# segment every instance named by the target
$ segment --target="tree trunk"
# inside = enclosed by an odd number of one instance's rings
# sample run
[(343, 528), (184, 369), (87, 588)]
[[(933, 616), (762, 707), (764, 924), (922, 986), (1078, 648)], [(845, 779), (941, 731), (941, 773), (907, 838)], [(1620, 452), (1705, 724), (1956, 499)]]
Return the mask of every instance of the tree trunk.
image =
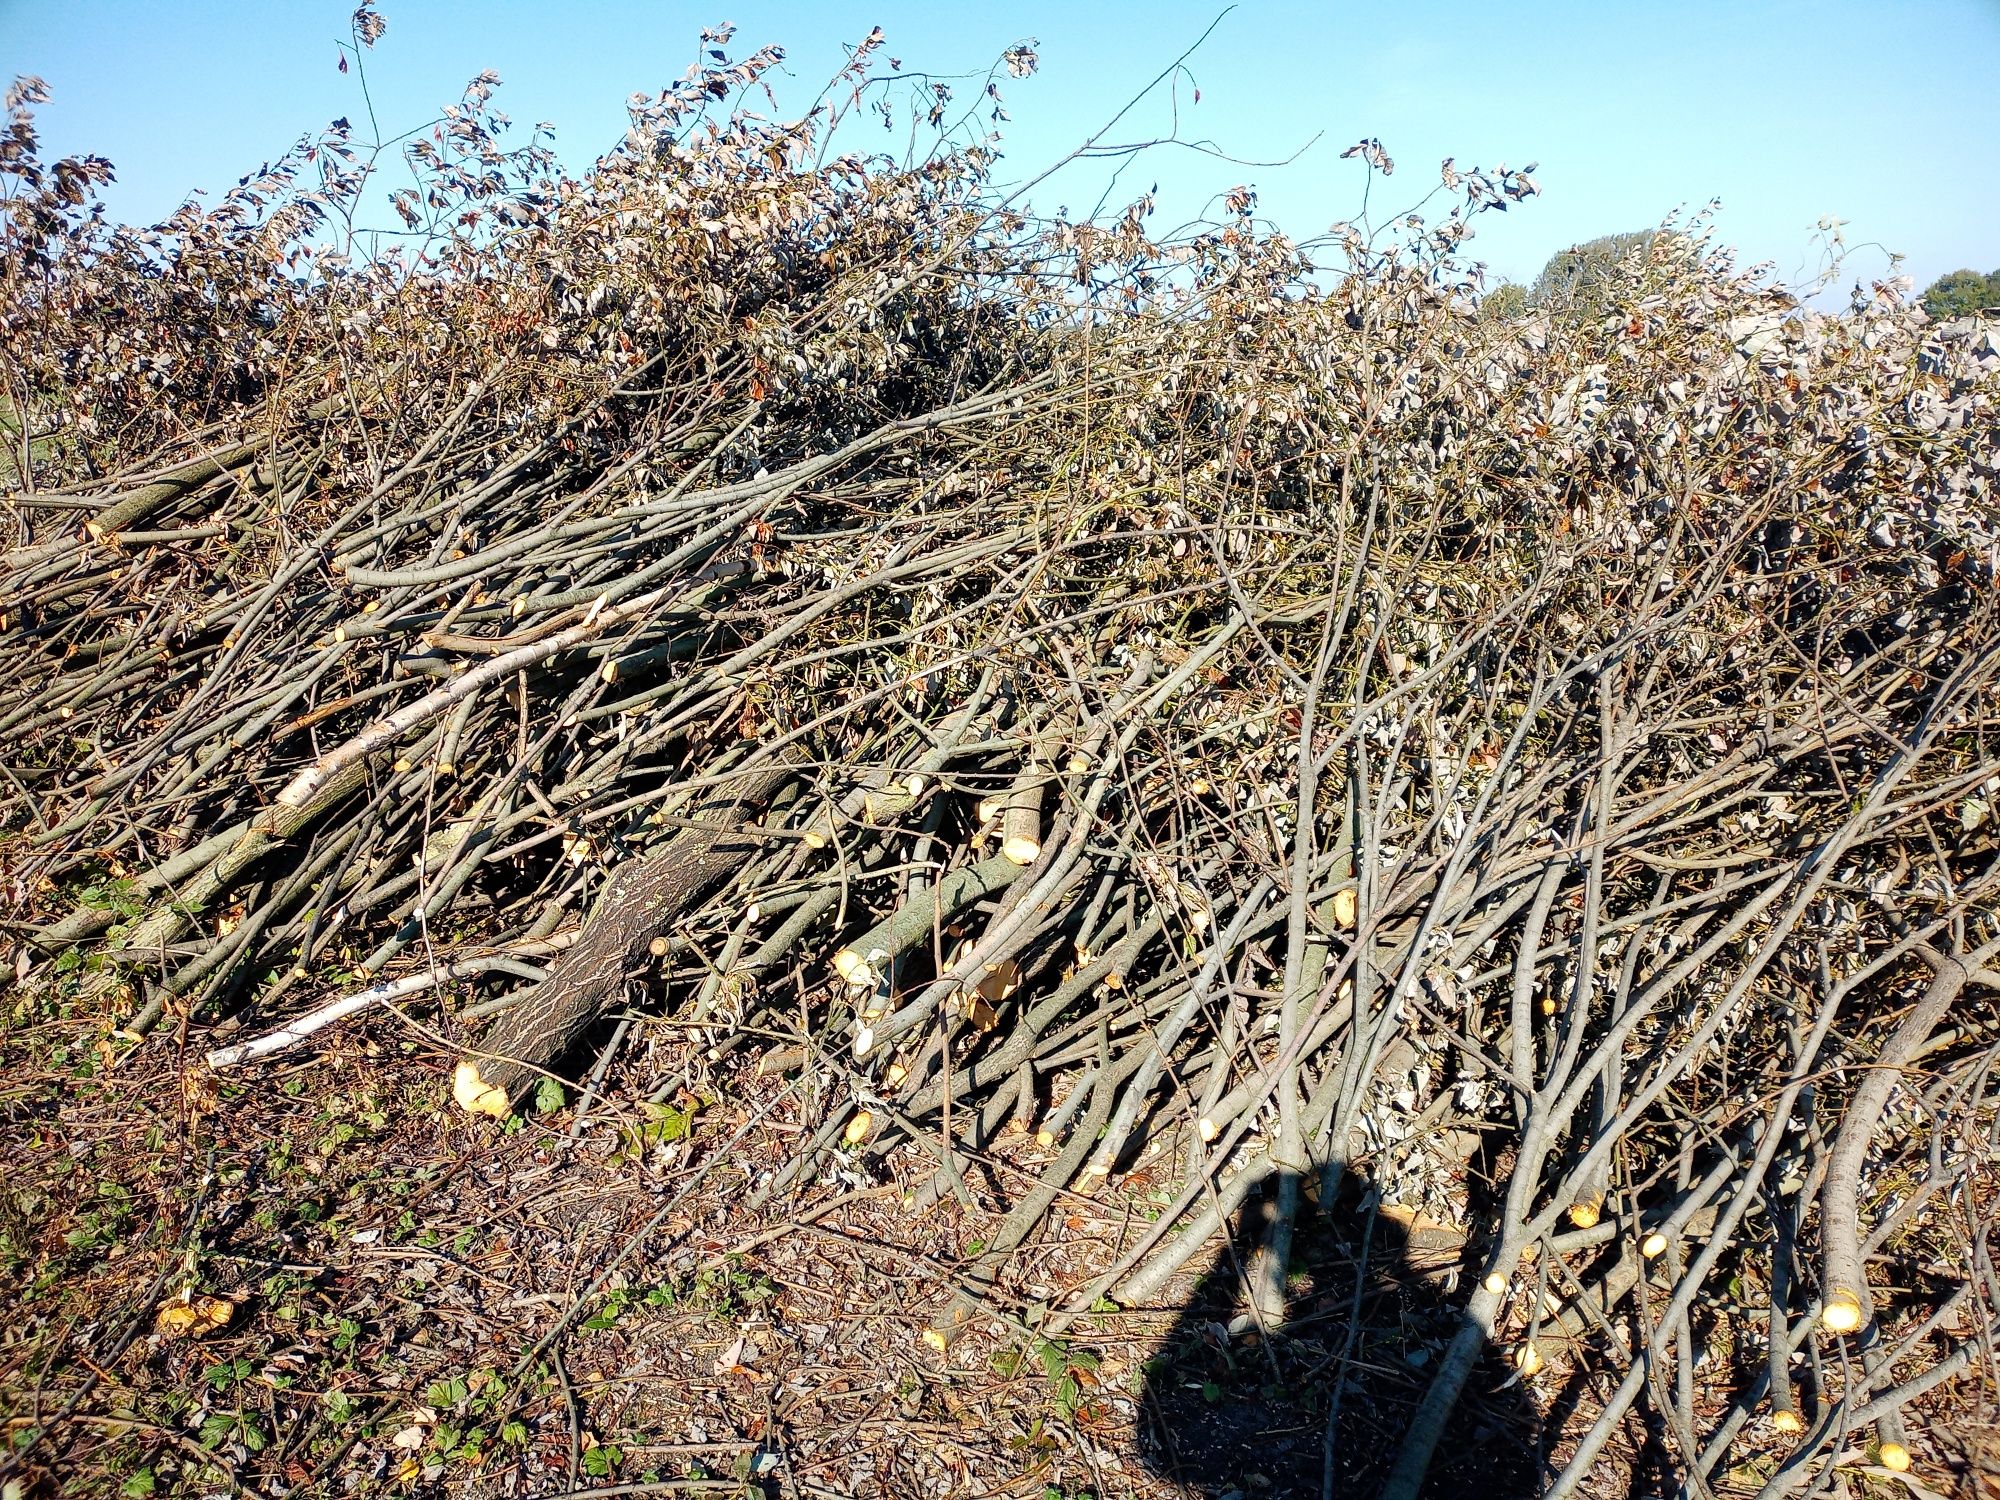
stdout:
[(657, 854), (618, 867), (575, 944), (563, 954), (544, 981), (496, 1020), (479, 1047), (460, 1059), (454, 1077), (454, 1098), (466, 1110), (504, 1118), (550, 1069), (562, 1061), (619, 994), (626, 977), (644, 965), (653, 939), (668, 929), (681, 914), (710, 894), (755, 851), (759, 838), (745, 829), (750, 812), (764, 804), (795, 769), (791, 764), (768, 764), (733, 784), (705, 793), (688, 813), (695, 824), (675, 834)]

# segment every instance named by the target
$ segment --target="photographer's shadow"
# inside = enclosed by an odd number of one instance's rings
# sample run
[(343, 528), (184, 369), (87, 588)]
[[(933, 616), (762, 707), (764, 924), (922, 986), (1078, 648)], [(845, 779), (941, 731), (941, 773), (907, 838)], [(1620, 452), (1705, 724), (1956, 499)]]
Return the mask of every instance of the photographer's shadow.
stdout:
[[(1269, 1197), (1246, 1204), (1229, 1246), (1216, 1255), (1144, 1376), (1140, 1420), (1141, 1454), (1154, 1473), (1207, 1500), (1304, 1500), (1324, 1494), (1361, 1500), (1378, 1492), (1459, 1318), (1452, 1287), (1471, 1273), (1458, 1240), (1389, 1209), (1375, 1213), (1357, 1310), (1356, 1278), (1363, 1266), (1362, 1239), (1371, 1218), (1359, 1201), (1363, 1185), (1351, 1185), (1330, 1216), (1302, 1201), (1291, 1258), (1285, 1327), (1268, 1341), (1244, 1320), (1246, 1275), (1263, 1234)], [(1539, 1415), (1498, 1352), (1488, 1348), (1468, 1383), (1430, 1467), (1423, 1495), (1506, 1500), (1539, 1494)], [(1328, 1424), (1336, 1382), (1343, 1383), (1330, 1446)]]

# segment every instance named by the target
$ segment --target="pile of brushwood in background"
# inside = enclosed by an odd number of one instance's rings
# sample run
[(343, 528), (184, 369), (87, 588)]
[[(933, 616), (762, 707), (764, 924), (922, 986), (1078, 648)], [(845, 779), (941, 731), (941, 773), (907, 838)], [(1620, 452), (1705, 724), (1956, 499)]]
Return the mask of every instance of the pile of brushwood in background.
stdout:
[[(2000, 360), (1983, 325), (1938, 327), (1884, 283), (1821, 315), (1736, 268), (1695, 223), (1661, 233), (1619, 264), (1608, 316), (1480, 318), (1461, 241), (1476, 214), (1535, 191), (1523, 174), (1446, 171), (1416, 214), (1300, 246), (1261, 225), (1244, 190), (1216, 222), (1153, 239), (1146, 204), (1096, 224), (1026, 217), (921, 83), (940, 145), (900, 162), (831, 151), (841, 107), (782, 125), (734, 108), (779, 54), (724, 62), (720, 46), (684, 83), (634, 105), (632, 134), (581, 178), (558, 174), (543, 141), (505, 149), (486, 79), (406, 148), (397, 237), (357, 226), (387, 160), (337, 131), (153, 230), (113, 226), (96, 203), (103, 162), (40, 158), (25, 83), (0, 150), (0, 364), (9, 430), (0, 608), (0, 818), (17, 984), (100, 1016), (114, 1051), (191, 1040), (190, 1091), (286, 1050), (339, 1046), (342, 1018), (383, 1006), (462, 1050), (439, 1093), (502, 1119), (548, 1086), (652, 1085), (648, 1014), (794, 1080), (800, 1148), (760, 1201), (835, 1175), (904, 1181), (917, 1208), (957, 1190), (963, 1152), (1023, 1128), (1060, 1147), (1006, 1212), (962, 1286), (937, 1288), (930, 1342), (944, 1349), (977, 1308), (1022, 1313), (1013, 1260), (1063, 1194), (1088, 1194), (1146, 1151), (1173, 1161), (1179, 1196), (1046, 1320), (1154, 1300), (1254, 1192), (1274, 1194), (1247, 1301), (1279, 1324), (1294, 1221), (1348, 1180), (1470, 1237), (1460, 1336), (1435, 1365), (1388, 1490), (1410, 1496), (1487, 1340), (1522, 1371), (1592, 1370), (1548, 1492), (1573, 1494), (1607, 1439), (1638, 1417), (1697, 1488), (1755, 1431), (1786, 1434), (1774, 1495), (1865, 1444), (1891, 1471), (1925, 1455), (1904, 1408), (1986, 1369), (2000, 1291), (1991, 1252), (2000, 934), (2000, 623), (1994, 493)], [(865, 115), (872, 42), (829, 98)]]

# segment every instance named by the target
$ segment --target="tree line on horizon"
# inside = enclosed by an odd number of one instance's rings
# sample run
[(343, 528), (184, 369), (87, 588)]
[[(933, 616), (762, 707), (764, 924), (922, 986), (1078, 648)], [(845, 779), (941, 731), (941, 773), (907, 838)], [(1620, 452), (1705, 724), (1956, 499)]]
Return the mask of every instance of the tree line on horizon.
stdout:
[[(1503, 281), (1481, 301), (1481, 311), (1489, 317), (1510, 318), (1535, 310), (1600, 317), (1608, 304), (1615, 269), (1631, 254), (1648, 249), (1658, 234), (1653, 229), (1603, 235), (1554, 253), (1531, 284)], [(1964, 267), (1944, 274), (1931, 283), (1918, 300), (1934, 320), (1943, 321), (2000, 309), (2000, 268), (1984, 274)]]

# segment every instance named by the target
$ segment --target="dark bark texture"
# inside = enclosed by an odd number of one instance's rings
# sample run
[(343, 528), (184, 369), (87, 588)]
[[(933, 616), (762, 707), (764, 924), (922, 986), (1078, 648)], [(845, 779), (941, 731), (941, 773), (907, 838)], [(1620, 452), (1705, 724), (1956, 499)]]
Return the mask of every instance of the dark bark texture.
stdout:
[(760, 848), (760, 836), (747, 829), (747, 821), (795, 771), (790, 764), (768, 764), (700, 797), (687, 814), (692, 824), (674, 835), (657, 854), (619, 866), (594, 908), (577, 943), (561, 956), (545, 981), (498, 1018), (477, 1049), (460, 1060), (453, 1089), (459, 1104), (477, 1112), (504, 1116), (548, 1073), (564, 1060), (617, 997), (626, 978), (646, 963), (651, 942), (722, 883)]

